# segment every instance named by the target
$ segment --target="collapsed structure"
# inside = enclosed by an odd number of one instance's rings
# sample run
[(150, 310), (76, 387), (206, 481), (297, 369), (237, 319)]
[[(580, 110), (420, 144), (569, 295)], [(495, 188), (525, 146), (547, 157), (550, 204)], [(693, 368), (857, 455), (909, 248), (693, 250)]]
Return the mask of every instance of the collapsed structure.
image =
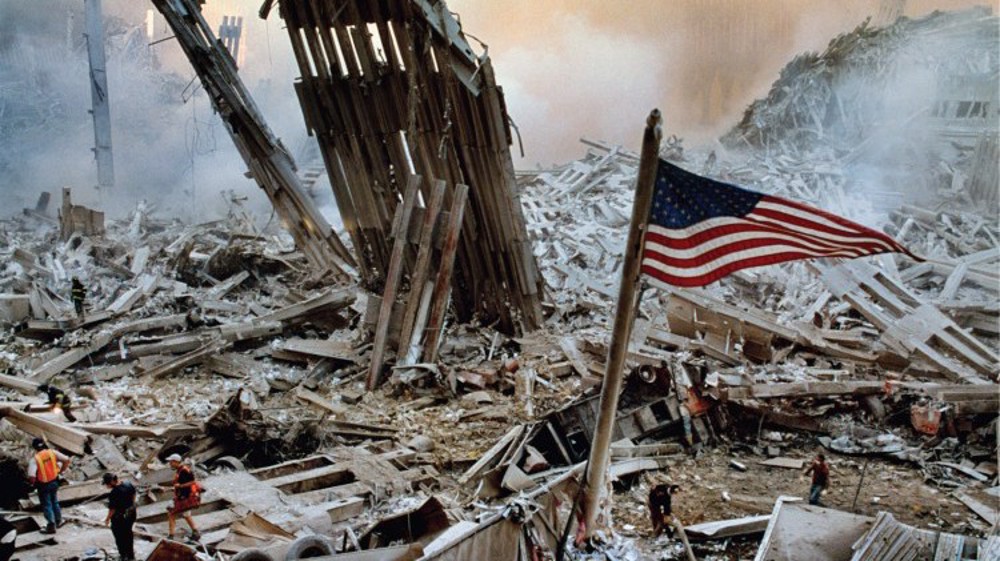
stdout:
[[(91, 227), (96, 211), (66, 202), (60, 217), (50, 216), (45, 202), (4, 224), (8, 262), (0, 275), (4, 321), (3, 476), (16, 481), (27, 435), (44, 435), (58, 448), (82, 457), (59, 496), (72, 514), (69, 541), (40, 534), (36, 498), (5, 486), (4, 505), (18, 505), (19, 556), (54, 559), (82, 555), (82, 545), (110, 544), (97, 478), (103, 470), (134, 474), (143, 491), (138, 549), (151, 559), (192, 558), (196, 549), (291, 558), (324, 552), (336, 559), (523, 559), (562, 548), (576, 521), (571, 514), (589, 448), (638, 156), (621, 147), (585, 139), (587, 156), (553, 170), (513, 173), (504, 105), (487, 59), (475, 56), (443, 3), (417, 1), (344, 4), (291, 1), (279, 4), (303, 75), (297, 89), (307, 123), (319, 142), (351, 247), (315, 212), (286, 152), (267, 127), (193, 0), (157, 1), (294, 245), (275, 230), (258, 231), (234, 200), (227, 220), (194, 226), (164, 221), (140, 206), (127, 219)], [(919, 146), (925, 168), (911, 171), (926, 199), (857, 179), (885, 135), (874, 115), (886, 109), (872, 93), (892, 88), (895, 65), (935, 37), (943, 60), (925, 60), (951, 86), (998, 74), (996, 16), (972, 10), (858, 29), (835, 39), (825, 53), (797, 58), (719, 146), (691, 150), (674, 136), (661, 155), (697, 172), (813, 204), (882, 227), (929, 261), (917, 264), (902, 257), (780, 266), (740, 272), (707, 289), (644, 294), (611, 448), (611, 474), (618, 492), (604, 554), (624, 558), (673, 557), (680, 542), (646, 533), (644, 472), (662, 472), (685, 489), (674, 505), (700, 558), (757, 554), (757, 559), (877, 559), (894, 546), (902, 559), (994, 559), (1000, 554), (997, 449), (1000, 231), (996, 218), (996, 88), (942, 89), (920, 101), (903, 142)], [(170, 473), (161, 461), (178, 451), (197, 464), (208, 492), (195, 517), (205, 536), (197, 547), (162, 539)], [(805, 492), (784, 474), (801, 468), (817, 445), (831, 453), (837, 491), (825, 500), (838, 510), (801, 505), (779, 495)], [(54, 381), (74, 387), (79, 421), (71, 424), (32, 397), (39, 383)], [(65, 296), (73, 273), (89, 280), (88, 311), (76, 318)], [(385, 386), (374, 389), (393, 340), (399, 357)], [(957, 42), (967, 56), (955, 62), (940, 45)], [(444, 324), (453, 281), (454, 325)], [(551, 316), (540, 315), (545, 285)]]

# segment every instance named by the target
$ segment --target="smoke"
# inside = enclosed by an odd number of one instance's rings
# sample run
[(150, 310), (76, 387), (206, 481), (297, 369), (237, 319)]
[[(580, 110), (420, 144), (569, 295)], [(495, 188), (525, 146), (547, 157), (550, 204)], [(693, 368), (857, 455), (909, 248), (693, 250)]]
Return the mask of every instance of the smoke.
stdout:
[[(508, 0), (504, 2), (483, 2), (476, 0), (448, 0), (449, 8), (460, 15), (464, 30), (484, 40), (507, 96), (508, 109), (523, 135), (526, 156), (520, 165), (559, 163), (579, 156), (581, 135), (637, 147), (646, 115), (654, 106), (662, 109), (666, 131), (697, 142), (714, 138), (734, 124), (749, 102), (766, 94), (781, 68), (799, 52), (822, 50), (833, 36), (851, 29), (879, 11), (879, 3), (868, 0), (753, 0), (633, 0), (627, 3), (592, 0)], [(905, 13), (913, 17), (935, 9), (955, 9), (982, 3), (976, 0), (910, 0)]]
[[(664, 111), (666, 133), (679, 134), (694, 143), (714, 138), (735, 123), (749, 102), (764, 95), (782, 67), (799, 52), (823, 49), (831, 38), (879, 11), (878, 3), (862, 0), (757, 0), (634, 0), (626, 3), (591, 0), (508, 0), (504, 2), (450, 0), (449, 8), (459, 14), (466, 32), (486, 42), (511, 114), (522, 135), (526, 156), (514, 160), (520, 167), (566, 161), (580, 155), (579, 137), (587, 136), (636, 148), (645, 117), (654, 106)], [(246, 169), (162, 17), (156, 14), (152, 47), (144, 34), (151, 3), (131, 0), (104, 0), (116, 181), (114, 192), (103, 195), (91, 187), (96, 183), (87, 59), (83, 41), (84, 21), (82, 0), (0, 0), (0, 183), (10, 214), (33, 204), (40, 190), (56, 193), (64, 185), (73, 187), (76, 202), (102, 208), (114, 217), (143, 198), (169, 213), (192, 220), (216, 217), (226, 211), (224, 196), (230, 190), (249, 197), (253, 210), (269, 211), (269, 203), (254, 182), (244, 176)], [(245, 17), (240, 72), (271, 127), (302, 165), (307, 147), (315, 154), (315, 140), (308, 137), (292, 86), (299, 73), (286, 34), (276, 13), (267, 22), (256, 18), (257, 0), (209, 0), (204, 9), (205, 18), (215, 27), (225, 14)], [(977, 0), (909, 0), (907, 15), (968, 6)], [(329, 199), (328, 188), (316, 191)]]
[[(230, 195), (246, 196), (251, 209), (265, 213), (271, 208), (262, 191), (245, 174), (246, 168), (178, 45), (158, 13), (154, 17), (157, 44), (150, 45), (145, 21), (152, 4), (127, 0), (104, 0), (105, 38), (116, 186), (107, 193), (96, 190), (96, 165), (91, 150), (94, 144), (88, 62), (85, 49), (83, 2), (76, 0), (34, 0), (30, 2), (0, 1), (0, 178), (0, 190), (9, 202), (7, 213), (17, 213), (21, 207), (32, 207), (41, 190), (57, 194), (62, 186), (73, 187), (74, 202), (101, 209), (113, 217), (125, 214), (142, 198), (155, 205), (163, 214), (195, 221), (224, 217)], [(306, 134), (292, 88), (289, 63), (280, 67), (278, 72), (264, 66), (266, 59), (261, 55), (244, 78), (276, 132), (286, 134), (286, 144), (293, 153), (306, 143)], [(205, 14), (210, 24), (217, 25), (223, 14)]]

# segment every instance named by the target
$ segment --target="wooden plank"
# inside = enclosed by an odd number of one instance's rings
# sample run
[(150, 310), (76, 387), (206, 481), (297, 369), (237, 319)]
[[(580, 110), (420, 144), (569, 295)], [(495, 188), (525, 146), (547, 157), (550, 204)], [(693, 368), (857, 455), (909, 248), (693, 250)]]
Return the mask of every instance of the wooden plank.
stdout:
[(1000, 521), (1000, 511), (996, 507), (996, 501), (984, 502), (966, 493), (959, 493), (956, 498), (976, 514), (984, 520), (991, 526), (995, 527)]
[(685, 527), (685, 531), (691, 539), (719, 539), (761, 533), (765, 531), (772, 515), (759, 515), (727, 520), (707, 522)]
[(200, 435), (204, 433), (203, 427), (185, 423), (177, 423), (168, 425), (152, 426), (139, 426), (115, 424), (76, 424), (75, 427), (90, 434), (101, 434), (153, 439), (160, 438), (171, 438), (187, 436)]
[(0, 416), (4, 417), (12, 424), (21, 430), (35, 437), (44, 438), (53, 446), (76, 455), (83, 455), (89, 453), (91, 437), (85, 432), (65, 424), (44, 419), (9, 407), (0, 409)]
[(446, 183), (438, 178), (434, 183), (430, 198), (423, 214), (418, 245), (418, 252), (410, 284), (410, 288), (401, 322), (401, 329), (397, 353), (397, 358), (401, 359), (407, 356), (422, 295), (429, 276), (431, 257), (433, 253), (433, 238), (435, 229), (441, 210), (446, 187)]
[(450, 220), (446, 232), (445, 245), (442, 251), (441, 262), (431, 301), (431, 306), (426, 329), (426, 339), (424, 345), (424, 362), (432, 363), (436, 362), (443, 325), (444, 315), (450, 298), (452, 274), (461, 226), (469, 190), (468, 186), (459, 184), (456, 188), (450, 214)]
[(968, 271), (969, 265), (966, 263), (962, 263), (957, 266), (947, 278), (944, 286), (938, 296), (938, 300), (949, 300), (953, 298), (957, 292)]
[(459, 483), (465, 484), (477, 476), (484, 470), (515, 441), (520, 438), (525, 430), (525, 426), (521, 425), (517, 425), (513, 427), (472, 465), (468, 470), (459, 477)]
[(381, 377), (392, 314), (396, 299), (396, 295), (404, 266), (403, 258), (407, 243), (407, 232), (409, 228), (410, 218), (417, 199), (419, 185), (422, 178), (418, 175), (410, 175), (401, 207), (397, 211), (393, 228), (394, 243), (382, 292), (382, 299), (376, 327), (369, 371), (366, 386), (369, 391), (378, 386)]
[(338, 416), (346, 415), (348, 412), (348, 408), (342, 405), (330, 401), (323, 398), (317, 394), (299, 385), (295, 390), (295, 395), (298, 399), (315, 406), (320, 409)]
[(46, 383), (61, 372), (106, 346), (112, 338), (111, 334), (99, 333), (92, 338), (91, 344), (71, 349), (33, 369), (29, 377), (33, 381), (39, 384)]
[(224, 349), (229, 346), (229, 342), (220, 339), (216, 339), (208, 342), (197, 349), (151, 369), (141, 373), (141, 375), (149, 375), (155, 378), (162, 378), (173, 374), (190, 366), (200, 364), (212, 356), (219, 353)]
[(212, 288), (208, 292), (207, 297), (211, 299), (221, 299), (232, 290), (241, 284), (250, 277), (250, 273), (246, 271), (240, 271), (240, 272), (230, 277), (218, 285)]
[(847, 395), (877, 395), (884, 392), (884, 383), (880, 381), (857, 381), (853, 382), (804, 382), (765, 384), (755, 384), (750, 387), (750, 393), (753, 397), (762, 399), (771, 398), (794, 397), (802, 398)]
[(344, 363), (356, 363), (353, 346), (347, 342), (336, 340), (298, 339), (288, 339), (278, 344), (276, 348), (289, 352), (307, 355), (315, 357), (335, 359)]
[(355, 301), (354, 288), (348, 289), (334, 289), (319, 294), (301, 302), (296, 303), (257, 318), (255, 322), (270, 322), (295, 323), (313, 314), (345, 308)]
[(799, 470), (803, 469), (805, 460), (785, 457), (778, 457), (758, 462), (761, 465), (769, 467), (774, 467)]
[(0, 385), (19, 392), (26, 395), (32, 396), (38, 393), (38, 383), (23, 378), (0, 374)]

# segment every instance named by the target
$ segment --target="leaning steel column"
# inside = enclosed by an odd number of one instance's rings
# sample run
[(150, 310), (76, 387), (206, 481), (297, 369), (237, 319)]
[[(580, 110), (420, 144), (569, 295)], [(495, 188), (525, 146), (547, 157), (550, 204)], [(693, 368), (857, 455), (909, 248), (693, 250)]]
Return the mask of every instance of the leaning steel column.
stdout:
[(84, 0), (85, 8), (86, 39), (90, 70), (90, 78), (92, 98), (92, 108), (91, 113), (93, 117), (95, 141), (94, 151), (98, 173), (98, 184), (102, 189), (114, 186), (114, 171), (112, 149), (112, 140), (104, 42), (101, 0)]
[(587, 465), (586, 482), (583, 506), (584, 537), (591, 538), (598, 527), (598, 512), (605, 494), (606, 476), (609, 464), (610, 448), (619, 397), (622, 388), (624, 367), (635, 316), (635, 308), (642, 255), (643, 238), (649, 218), (657, 167), (661, 135), (660, 112), (655, 109), (649, 115), (644, 134), (630, 229), (628, 235), (612, 335), (601, 393), (599, 410)]

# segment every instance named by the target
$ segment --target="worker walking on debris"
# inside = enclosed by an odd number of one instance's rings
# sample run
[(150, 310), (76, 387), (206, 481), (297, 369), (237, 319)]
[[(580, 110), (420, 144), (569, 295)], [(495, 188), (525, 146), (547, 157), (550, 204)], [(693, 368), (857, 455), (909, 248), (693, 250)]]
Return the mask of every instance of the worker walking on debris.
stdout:
[(117, 475), (105, 472), (102, 483), (110, 489), (108, 500), (108, 513), (104, 521), (105, 525), (109, 525), (114, 537), (121, 561), (134, 561), (134, 539), (133, 528), (136, 518), (136, 489), (130, 482), (120, 481)]
[(667, 530), (672, 537), (673, 531), (672, 522), (673, 518), (672, 511), (672, 495), (680, 490), (679, 486), (675, 484), (669, 484), (661, 478), (656, 478), (650, 490), (648, 498), (648, 505), (654, 538)]
[(71, 298), (73, 302), (77, 316), (83, 318), (85, 300), (87, 291), (81, 281), (74, 275), (71, 282)]
[(47, 525), (40, 533), (54, 534), (57, 527), (62, 526), (63, 521), (57, 496), (60, 474), (66, 470), (70, 463), (70, 458), (55, 450), (51, 450), (43, 439), (35, 438), (32, 443), (35, 453), (29, 463), (27, 473), (30, 484), (36, 488)]
[(825, 506), (819, 501), (823, 492), (829, 485), (829, 467), (826, 463), (824, 454), (819, 452), (804, 473), (806, 475), (812, 474), (812, 482), (809, 495), (809, 505)]
[(199, 541), (201, 536), (194, 523), (190, 511), (200, 505), (200, 487), (190, 466), (183, 463), (182, 457), (178, 454), (173, 454), (166, 458), (171, 468), (175, 470), (174, 485), (173, 483), (174, 495), (173, 504), (167, 509), (168, 519), (168, 537), (173, 540), (175, 531), (176, 515), (181, 514), (191, 529), (190, 538), (195, 541)]
[(71, 401), (67, 393), (55, 386), (48, 384), (40, 384), (36, 390), (47, 395), (47, 402), (52, 410), (60, 410), (69, 422), (74, 422), (77, 420), (71, 410)]

